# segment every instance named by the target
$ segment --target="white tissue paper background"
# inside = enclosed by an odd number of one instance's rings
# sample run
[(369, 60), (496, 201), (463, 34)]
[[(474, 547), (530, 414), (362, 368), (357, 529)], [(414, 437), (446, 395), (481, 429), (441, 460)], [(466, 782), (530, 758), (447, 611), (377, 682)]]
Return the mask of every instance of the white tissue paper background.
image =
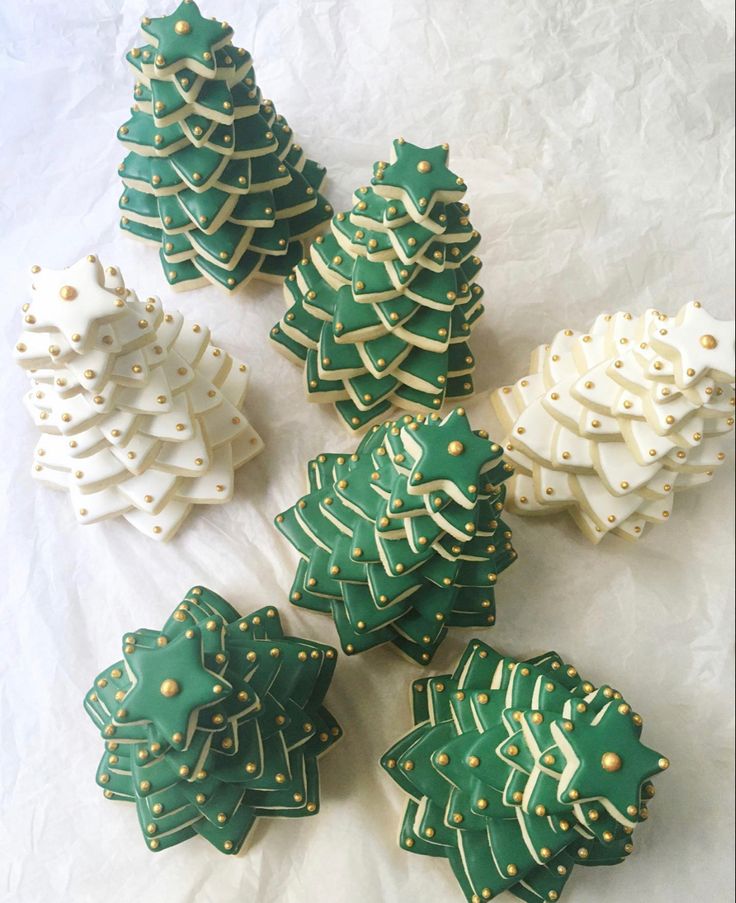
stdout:
[[(2, 259), (2, 492), (5, 564), (0, 566), (0, 899), (14, 903), (133, 901), (297, 903), (459, 903), (462, 897), (446, 862), (399, 851), (397, 837), (406, 797), (378, 767), (379, 756), (411, 726), (408, 685), (420, 671), (384, 647), (350, 660), (341, 655), (327, 703), (345, 729), (345, 740), (321, 762), (322, 811), (316, 819), (261, 819), (247, 854), (225, 858), (199, 837), (157, 856), (147, 851), (132, 805), (107, 802), (93, 780), (103, 743), (81, 706), (95, 673), (119, 658), (125, 630), (160, 626), (191, 584), (207, 584), (242, 611), (277, 603), (290, 633), (336, 643), (331, 621), (287, 605), (297, 555), (272, 527), (273, 516), (300, 497), (310, 455), (354, 448), (330, 408), (305, 403), (300, 372), (269, 345), (268, 333), (284, 306), (281, 288), (257, 283), (233, 298), (213, 287), (179, 295), (168, 289), (154, 249), (126, 239), (118, 229), (118, 126), (127, 118), (134, 78), (122, 55), (139, 40), (139, 18), (173, 11), (166, 0), (4, 0), (0, 6), (0, 252)], [(466, 179), (472, 221), (480, 233), (487, 310), (473, 335), (478, 395), (468, 406), (474, 425), (502, 439), (487, 393), (524, 374), (530, 351), (563, 327), (586, 328), (599, 312), (656, 306), (670, 313), (697, 297), (718, 317), (733, 317), (733, 11), (728, 0), (393, 0), (203, 1), (203, 11), (232, 23), (236, 42), (253, 52), (259, 84), (286, 117), (309, 155), (328, 166), (327, 194), (337, 210), (345, 209), (397, 135), (419, 144), (451, 143), (451, 167)], [(645, 718), (644, 741), (672, 758), (672, 769), (658, 778), (649, 821), (636, 830), (636, 854), (614, 870), (576, 868), (565, 894), (566, 903), (725, 901), (732, 899), (733, 761), (733, 457), (710, 484), (677, 497), (673, 518), (632, 545), (613, 537), (593, 548), (567, 518), (512, 520), (518, 562), (498, 580), (498, 626), (475, 634), (519, 659), (554, 648), (594, 683), (613, 682)], [(59, 269), (92, 252), (120, 267), (129, 285), (210, 326), (216, 341), (252, 365), (247, 411), (268, 448), (238, 474), (234, 500), (224, 507), (197, 508), (170, 545), (155, 544), (122, 521), (78, 527), (68, 497), (32, 482), (29, 469), (37, 433), (20, 402), (28, 379), (9, 359), (21, 325), (31, 263)], [(450, 671), (473, 632), (451, 632), (430, 669), (434, 674)]]

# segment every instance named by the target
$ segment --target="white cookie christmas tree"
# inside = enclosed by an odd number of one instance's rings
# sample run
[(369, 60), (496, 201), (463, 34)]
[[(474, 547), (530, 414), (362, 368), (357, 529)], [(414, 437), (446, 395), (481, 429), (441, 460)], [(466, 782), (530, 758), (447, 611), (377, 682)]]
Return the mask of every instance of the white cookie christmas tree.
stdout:
[(493, 393), (493, 404), (509, 434), (505, 452), (515, 468), (506, 503), (508, 510), (519, 514), (542, 515), (568, 509), (583, 532), (596, 544), (609, 532), (637, 540), (647, 523), (661, 523), (669, 518), (673, 507), (672, 493), (710, 480), (723, 459), (734, 423), (734, 323), (713, 319), (698, 302), (692, 302), (672, 318), (652, 309), (638, 318), (623, 312), (598, 317), (587, 335), (567, 329), (558, 333), (550, 345), (541, 346), (533, 352), (528, 376)]
[(32, 300), (23, 306), (26, 326), (15, 348), (15, 360), (31, 373), (32, 386), (24, 401), (42, 435), (34, 451), (33, 476), (46, 484), (69, 492), (78, 521), (85, 524), (120, 515), (142, 532), (158, 540), (171, 539), (194, 504), (223, 503), (232, 497), (234, 470), (262, 450), (262, 441), (240, 410), (247, 388), (248, 367), (211, 343), (208, 328), (185, 320), (179, 312), (164, 313), (158, 297), (139, 301), (115, 267), (104, 268), (93, 254), (65, 270), (55, 271), (33, 266)]

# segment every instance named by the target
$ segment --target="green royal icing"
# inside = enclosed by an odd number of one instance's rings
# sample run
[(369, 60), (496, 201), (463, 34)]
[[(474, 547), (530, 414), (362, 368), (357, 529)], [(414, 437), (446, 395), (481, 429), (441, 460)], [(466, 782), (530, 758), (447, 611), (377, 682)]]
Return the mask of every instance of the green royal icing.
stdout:
[(308, 465), (309, 492), (292, 507), (276, 517), (276, 526), (301, 555), (290, 598), (297, 606), (332, 614), (344, 652), (352, 654), (389, 642), (422, 666), (429, 662), (451, 626), (486, 626), (495, 622), (494, 586), (499, 574), (515, 560), (510, 531), (501, 518), (509, 467), (502, 460), (502, 451), (484, 432), (471, 430), (465, 412), (460, 407), (441, 420), (438, 414), (409, 416), (374, 427), (352, 455), (321, 455)]
[(400, 846), (417, 854), (448, 858), (468, 902), (476, 903), (495, 898), (506, 890), (527, 903), (558, 901), (575, 865), (612, 865), (623, 861), (633, 850), (631, 833), (647, 815), (647, 803), (655, 793), (649, 778), (670, 766), (667, 760), (640, 742), (642, 720), (610, 685), (597, 689), (552, 652), (521, 663), (502, 656), (478, 640), (471, 641), (453, 674), (413, 682), (414, 729), (382, 757), (381, 765), (410, 797), (400, 835)]
[(232, 30), (227, 24), (203, 17), (193, 0), (184, 0), (171, 15), (141, 21), (150, 43), (129, 52), (126, 57), (137, 75), (131, 116), (117, 132), (128, 153), (119, 169), (123, 183), (121, 228), (132, 236), (159, 246), (163, 269), (171, 286), (184, 289), (211, 282), (233, 291), (254, 277), (281, 282), (304, 255), (307, 240), (330, 218), (333, 210), (319, 191), (325, 175), (324, 167), (307, 158), (294, 139), (288, 123), (259, 92), (249, 52), (231, 45)]
[(318, 758), (342, 736), (340, 728), (322, 703), (334, 671), (336, 652), (330, 647), (285, 635), (276, 608), (265, 608), (243, 618), (221, 597), (202, 587), (193, 587), (160, 631), (141, 629), (123, 637), (123, 659), (98, 675), (83, 704), (106, 742), (96, 779), (108, 798), (135, 802), (142, 831), (150, 849), (160, 851), (199, 834), (224, 853), (238, 853), (257, 817), (295, 817), (311, 815), (319, 810)]
[(394, 142), (394, 163), (375, 163), (371, 186), (357, 188), (353, 208), (332, 218), (331, 232), (317, 238), (310, 250), (310, 259), (301, 259), (285, 284), (286, 314), (270, 333), (279, 350), (297, 363), (303, 363), (309, 400), (334, 404), (346, 427), (357, 431), (380, 421), (393, 406), (415, 413), (438, 411), (446, 399), (464, 398), (472, 394), (475, 362), (467, 344), (475, 320), (483, 313), (482, 290), (474, 281), (482, 262), (473, 254), (481, 238), (468, 219), (469, 208), (460, 201), (466, 189), (462, 180), (449, 170), (447, 145), (423, 149), (400, 139)]

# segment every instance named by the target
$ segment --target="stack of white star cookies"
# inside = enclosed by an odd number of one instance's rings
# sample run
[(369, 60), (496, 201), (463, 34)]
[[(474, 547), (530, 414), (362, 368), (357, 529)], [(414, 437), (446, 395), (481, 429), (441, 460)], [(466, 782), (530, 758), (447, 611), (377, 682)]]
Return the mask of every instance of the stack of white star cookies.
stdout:
[(722, 461), (734, 423), (734, 323), (716, 320), (697, 301), (683, 307), (675, 318), (651, 309), (638, 318), (626, 313), (599, 316), (587, 334), (563, 329), (550, 344), (538, 347), (532, 355), (529, 374), (512, 386), (505, 386), (493, 393), (493, 404), (508, 433), (505, 453), (516, 469), (506, 502), (507, 509), (519, 514), (541, 515), (567, 509), (582, 530), (596, 544), (609, 532), (637, 540), (647, 523), (661, 523), (670, 517), (673, 505), (672, 492), (709, 481)]
[(115, 267), (104, 268), (93, 254), (66, 270), (54, 271), (33, 267), (32, 301), (24, 305), (25, 328), (15, 348), (15, 360), (31, 373), (31, 388), (24, 400), (42, 434), (34, 453), (33, 476), (53, 487), (69, 491), (77, 520), (86, 524), (121, 515), (143, 533), (162, 541), (174, 536), (193, 504), (223, 503), (232, 497), (234, 470), (262, 450), (262, 441), (240, 410), (247, 388), (248, 367), (211, 343), (209, 329), (184, 319), (180, 312), (164, 313), (158, 297), (139, 301)]

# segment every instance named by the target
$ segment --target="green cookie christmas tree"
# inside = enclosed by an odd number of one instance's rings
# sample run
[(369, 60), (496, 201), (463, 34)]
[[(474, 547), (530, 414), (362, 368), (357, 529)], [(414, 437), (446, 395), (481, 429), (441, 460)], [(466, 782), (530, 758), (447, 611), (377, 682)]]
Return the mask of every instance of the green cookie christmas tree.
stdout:
[(507, 891), (528, 903), (558, 900), (574, 866), (617, 865), (633, 851), (632, 832), (648, 816), (647, 803), (655, 793), (649, 778), (669, 767), (669, 761), (641, 743), (642, 720), (610, 685), (597, 689), (552, 652), (521, 663), (503, 656), (478, 640), (470, 643), (453, 674), (413, 682), (414, 729), (383, 757), (382, 766), (410, 797), (401, 831), (400, 846), (417, 854), (448, 858), (468, 902), (481, 903)]
[(472, 431), (462, 407), (441, 420), (438, 414), (411, 416), (373, 428), (352, 455), (322, 454), (308, 465), (309, 493), (276, 519), (277, 527), (302, 555), (290, 596), (295, 605), (332, 615), (345, 653), (354, 654), (389, 641), (419, 664), (428, 664), (450, 627), (483, 627), (495, 622), (494, 586), (499, 574), (515, 560), (510, 531), (500, 518), (510, 466), (501, 461), (502, 449), (482, 431)]
[(329, 219), (333, 210), (319, 192), (326, 170), (306, 157), (283, 116), (277, 114), (272, 103), (263, 99), (256, 82), (250, 53), (231, 44), (233, 29), (225, 23), (204, 18), (193, 0), (183, 0), (173, 15), (141, 21), (149, 42), (128, 52), (127, 57), (137, 76), (131, 117), (117, 132), (129, 153), (119, 168), (125, 188), (120, 201), (122, 228), (130, 235), (158, 246), (167, 281), (176, 289), (189, 289), (212, 282), (232, 291), (256, 277), (280, 282), (305, 254), (305, 241)]
[(224, 853), (238, 853), (257, 817), (297, 817), (316, 814), (319, 804), (318, 758), (342, 736), (339, 726), (322, 704), (333, 675), (336, 653), (330, 647), (284, 635), (276, 608), (265, 608), (243, 618), (219, 596), (203, 587), (193, 587), (160, 631), (143, 629), (123, 637), (123, 659), (101, 672), (86, 697), (84, 706), (105, 740), (105, 750), (96, 776), (107, 798), (135, 802), (141, 829), (151, 850), (162, 850), (199, 834)]
[(472, 395), (475, 362), (467, 343), (474, 323), (483, 312), (481, 287), (473, 282), (482, 264), (474, 251), (481, 238), (468, 219), (469, 207), (460, 201), (467, 190), (463, 180), (448, 169), (448, 145), (422, 149), (399, 138), (393, 142), (392, 163), (376, 162), (371, 186), (357, 189), (353, 210), (334, 216), (330, 232), (313, 243), (309, 259), (302, 259), (284, 285), (288, 310), (270, 334), (280, 351), (305, 368), (306, 391), (310, 402), (333, 402), (346, 427), (357, 431), (380, 421), (394, 407), (416, 413), (438, 411), (446, 398), (457, 399)]

